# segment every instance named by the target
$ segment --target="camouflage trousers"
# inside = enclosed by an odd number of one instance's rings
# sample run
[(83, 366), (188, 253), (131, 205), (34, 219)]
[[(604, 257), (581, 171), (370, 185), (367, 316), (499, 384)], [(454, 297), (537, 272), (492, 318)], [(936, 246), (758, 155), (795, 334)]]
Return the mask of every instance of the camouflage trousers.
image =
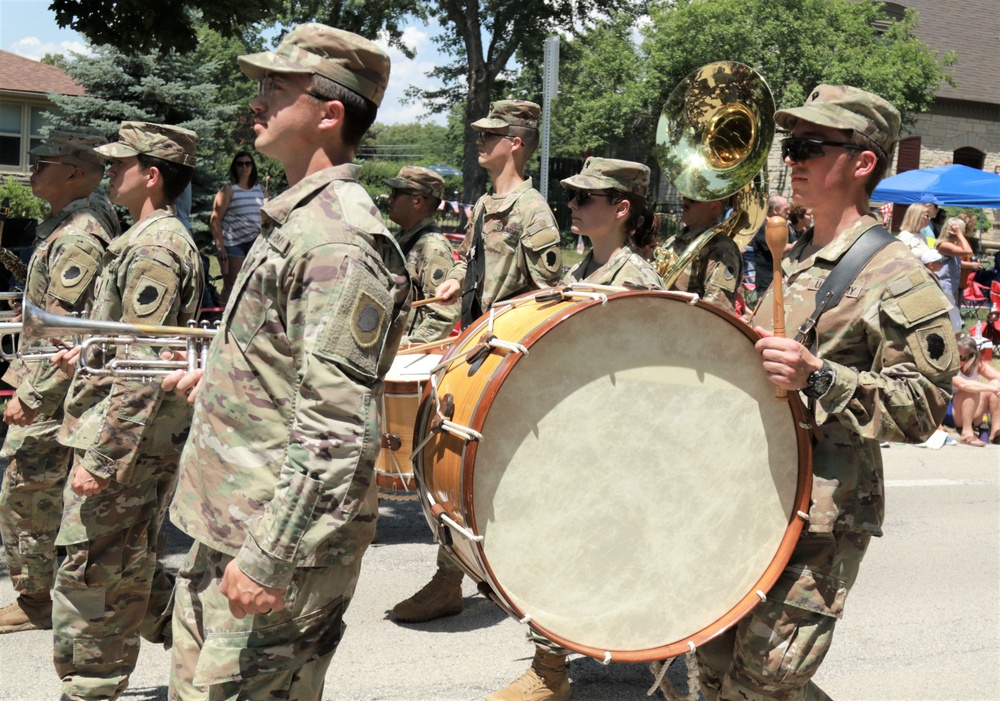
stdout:
[[(67, 485), (64, 496), (65, 508), (57, 543), (66, 547), (67, 555), (59, 567), (53, 592), (54, 665), (62, 681), (62, 692), (74, 700), (116, 699), (125, 691), (138, 656), (140, 629), (144, 624), (153, 585), (169, 587), (169, 579), (157, 571), (159, 534), (176, 481), (179, 455), (138, 458), (130, 485), (114, 482), (99, 494), (81, 498)], [(164, 607), (170, 599), (170, 592), (157, 592), (152, 598)], [(165, 613), (153, 610), (150, 615), (162, 619)]]
[(237, 619), (230, 612), (228, 599), (219, 591), (222, 576), (232, 557), (196, 541), (178, 574), (173, 623), (173, 654), (168, 698), (172, 701), (215, 701), (253, 699), (257, 701), (319, 701), (323, 691), (325, 675), (344, 632), (343, 616), (351, 600), (358, 581), (362, 557), (368, 541), (361, 544), (359, 552), (346, 554), (337, 565), (297, 568), (286, 593), (285, 610)]
[(60, 422), (48, 421), (25, 427), (10, 427), (0, 455), (0, 464), (4, 471), (3, 485), (0, 489), (0, 536), (3, 542), (8, 570), (14, 589), (18, 592), (33, 593), (47, 592), (53, 587), (56, 562), (56, 540), (63, 509), (63, 490), (72, 460), (72, 450), (58, 444), (55, 439)]
[(847, 594), (854, 584), (871, 535), (844, 531), (832, 533), (805, 533), (800, 537), (789, 563), (766, 599), (733, 628), (697, 649), (697, 655), (701, 670), (702, 691), (707, 701), (761, 701), (765, 700), (820, 701), (830, 698), (811, 681), (829, 649), (836, 622), (842, 615)]

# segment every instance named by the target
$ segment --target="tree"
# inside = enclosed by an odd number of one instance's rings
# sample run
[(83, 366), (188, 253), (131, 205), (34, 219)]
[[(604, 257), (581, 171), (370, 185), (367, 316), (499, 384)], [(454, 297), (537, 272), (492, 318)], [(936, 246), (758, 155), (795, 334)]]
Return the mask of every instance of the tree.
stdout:
[(799, 106), (811, 89), (821, 83), (845, 83), (868, 89), (890, 100), (902, 113), (904, 124), (909, 124), (932, 103), (936, 89), (950, 79), (946, 68), (954, 62), (954, 55), (937, 56), (913, 33), (919, 18), (909, 11), (903, 20), (887, 26), (880, 4), (840, 0), (655, 0), (638, 43), (627, 17), (594, 28), (564, 43), (561, 53), (560, 95), (554, 106), (553, 127), (559, 149), (564, 138), (579, 158), (586, 149), (604, 155), (648, 162), (660, 111), (674, 87), (696, 68), (718, 60), (738, 61), (754, 67), (766, 78), (778, 107)]
[(109, 46), (100, 46), (89, 56), (78, 56), (63, 65), (71, 77), (85, 89), (87, 94), (81, 97), (50, 95), (58, 110), (48, 115), (54, 126), (87, 125), (98, 128), (113, 140), (123, 120), (159, 122), (189, 128), (198, 134), (198, 159), (193, 182), (192, 224), (200, 234), (207, 231), (207, 218), (218, 181), (219, 164), (224, 162), (223, 173), (228, 169), (230, 153), (225, 140), (237, 106), (218, 104), (218, 86), (214, 81), (220, 69), (214, 61), (204, 61), (196, 54), (183, 55), (173, 51), (162, 53), (157, 51), (137, 56), (128, 56)]
[(527, 60), (538, 61), (544, 37), (560, 30), (568, 30), (598, 14), (629, 9), (637, 11), (645, 0), (458, 0), (240, 0), (162, 0), (151, 5), (141, 0), (52, 0), (60, 26), (70, 26), (95, 41), (108, 43), (127, 51), (154, 46), (189, 48), (197, 43), (193, 17), (199, 12), (205, 23), (225, 36), (234, 36), (265, 19), (276, 19), (281, 25), (304, 21), (319, 21), (373, 37), (383, 30), (391, 43), (400, 46), (403, 20), (411, 17), (439, 19), (443, 32), (437, 42), (455, 61), (431, 72), (446, 83), (443, 89), (431, 92), (415, 87), (410, 94), (430, 100), (436, 113), (446, 111), (454, 104), (464, 102), (464, 197), (471, 201), (485, 190), (486, 173), (477, 166), (475, 133), (468, 124), (484, 116), (496, 94), (497, 80), (517, 51)]

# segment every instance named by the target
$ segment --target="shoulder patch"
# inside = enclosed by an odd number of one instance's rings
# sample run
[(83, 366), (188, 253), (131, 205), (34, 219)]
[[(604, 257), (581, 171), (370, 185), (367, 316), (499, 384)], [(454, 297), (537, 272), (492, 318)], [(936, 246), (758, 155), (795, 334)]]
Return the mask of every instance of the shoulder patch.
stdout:
[(352, 260), (343, 279), (335, 308), (329, 318), (320, 340), (315, 349), (315, 354), (341, 364), (364, 377), (375, 379), (391, 320), (392, 300), (390, 294), (364, 266)]
[(178, 290), (179, 282), (177, 274), (173, 271), (152, 260), (141, 259), (134, 264), (129, 276), (123, 298), (123, 320), (130, 323), (155, 324), (162, 324), (171, 310)]

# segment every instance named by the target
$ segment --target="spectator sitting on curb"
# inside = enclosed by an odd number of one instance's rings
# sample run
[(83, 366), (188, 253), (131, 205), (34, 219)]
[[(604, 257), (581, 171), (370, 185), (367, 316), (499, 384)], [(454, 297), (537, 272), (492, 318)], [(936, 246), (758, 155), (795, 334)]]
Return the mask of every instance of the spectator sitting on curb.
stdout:
[(952, 405), (956, 428), (961, 430), (960, 442), (982, 448), (985, 444), (975, 433), (975, 422), (986, 414), (990, 415), (991, 425), (989, 436), (989, 443), (1000, 444), (1000, 372), (983, 359), (974, 339), (966, 334), (957, 341), (960, 363), (959, 373), (952, 380), (954, 393)]

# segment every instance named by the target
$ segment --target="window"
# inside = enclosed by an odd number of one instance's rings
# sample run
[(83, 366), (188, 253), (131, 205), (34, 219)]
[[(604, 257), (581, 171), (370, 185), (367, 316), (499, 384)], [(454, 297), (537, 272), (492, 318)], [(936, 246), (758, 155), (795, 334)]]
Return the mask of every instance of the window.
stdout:
[(26, 171), (28, 167), (28, 152), (41, 141), (43, 130), (52, 124), (43, 114), (53, 108), (46, 105), (35, 105), (11, 102), (0, 102), (0, 168), (7, 170), (19, 170)]

